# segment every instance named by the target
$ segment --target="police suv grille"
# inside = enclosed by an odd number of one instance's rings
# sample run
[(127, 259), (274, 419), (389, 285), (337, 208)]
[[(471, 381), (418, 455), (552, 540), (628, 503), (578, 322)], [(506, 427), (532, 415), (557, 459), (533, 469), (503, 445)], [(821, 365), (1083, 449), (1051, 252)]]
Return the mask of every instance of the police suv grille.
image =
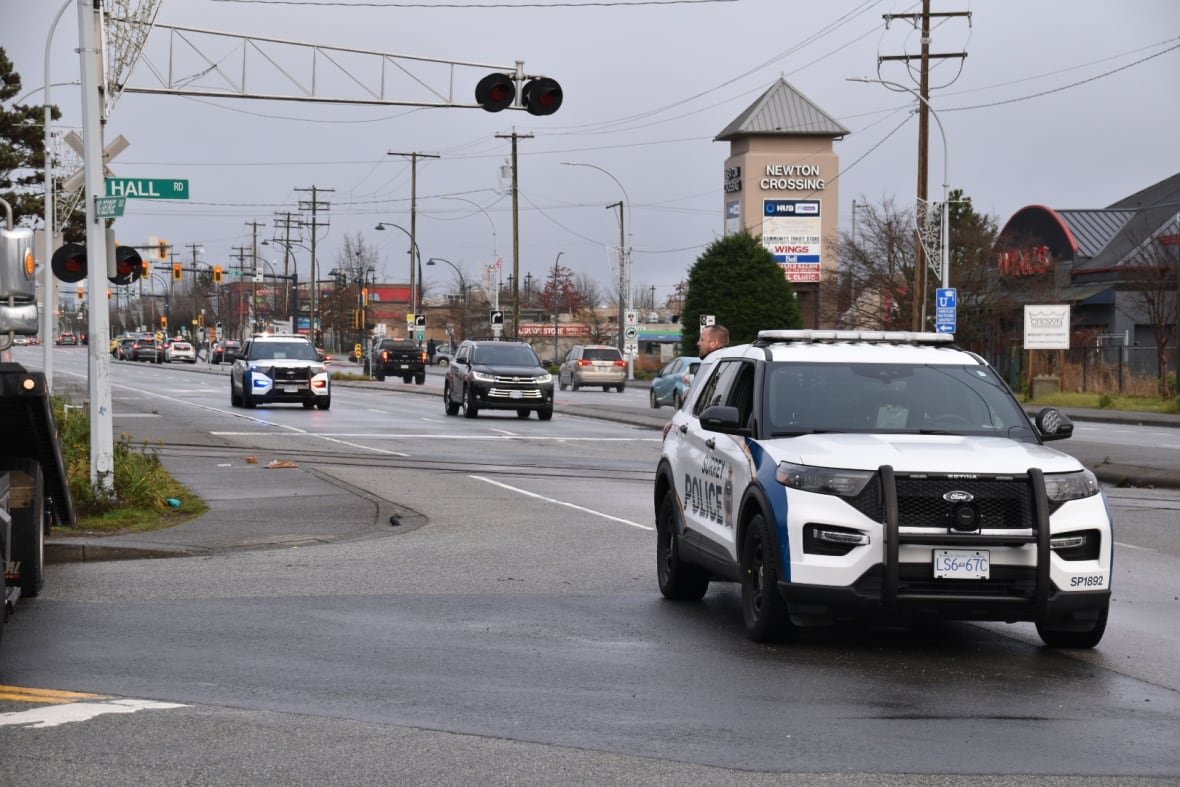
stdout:
[(273, 379), (277, 382), (307, 382), (311, 377), (309, 367), (276, 367), (273, 371)]
[[(897, 474), (895, 478), (898, 503), (898, 524), (902, 527), (951, 527), (954, 523), (954, 510), (957, 505), (971, 505), (978, 511), (978, 527), (982, 529), (1028, 529), (1033, 527), (1033, 501), (1028, 479), (1022, 476), (984, 477), (971, 479), (951, 478), (933, 475), (908, 475)], [(847, 501), (863, 514), (877, 521), (884, 521), (883, 499), (880, 477), (876, 476), (859, 495)], [(966, 492), (973, 498), (968, 502), (950, 502), (943, 497), (949, 492)], [(1050, 512), (1059, 507), (1050, 502)]]
[(494, 383), (501, 384), (512, 385), (535, 384), (534, 376), (495, 375)]

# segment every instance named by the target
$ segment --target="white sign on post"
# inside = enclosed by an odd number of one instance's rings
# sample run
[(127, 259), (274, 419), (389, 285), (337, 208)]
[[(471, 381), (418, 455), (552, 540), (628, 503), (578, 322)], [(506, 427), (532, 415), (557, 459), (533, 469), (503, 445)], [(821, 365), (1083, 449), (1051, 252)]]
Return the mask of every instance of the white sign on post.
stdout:
[(1024, 349), (1029, 350), (1052, 349), (1070, 349), (1070, 305), (1024, 305)]

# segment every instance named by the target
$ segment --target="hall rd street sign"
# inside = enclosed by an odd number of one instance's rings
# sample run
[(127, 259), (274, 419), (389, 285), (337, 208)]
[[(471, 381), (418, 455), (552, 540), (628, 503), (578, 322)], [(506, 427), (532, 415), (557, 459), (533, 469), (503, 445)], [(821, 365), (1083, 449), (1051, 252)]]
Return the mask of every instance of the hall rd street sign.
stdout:
[(145, 198), (150, 199), (189, 199), (189, 180), (159, 179), (107, 178), (105, 182), (107, 197)]

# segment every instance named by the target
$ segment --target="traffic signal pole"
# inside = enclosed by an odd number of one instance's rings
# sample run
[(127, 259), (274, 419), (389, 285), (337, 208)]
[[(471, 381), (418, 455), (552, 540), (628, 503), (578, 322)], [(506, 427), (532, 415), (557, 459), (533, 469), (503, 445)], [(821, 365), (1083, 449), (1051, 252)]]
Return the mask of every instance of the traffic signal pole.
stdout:
[[(86, 200), (86, 239), (89, 259), (93, 261), (88, 272), (91, 283), (91, 303), (88, 326), (88, 349), (90, 416), (90, 483), (96, 489), (111, 495), (114, 491), (113, 424), (109, 338), (109, 310), (99, 294), (108, 265), (107, 235), (103, 220), (97, 216), (97, 198), (105, 194), (102, 121), (105, 110), (104, 102), (101, 36), (102, 8), (91, 0), (77, 0), (84, 154), (84, 176)], [(54, 304), (46, 303), (46, 309), (52, 308)]]

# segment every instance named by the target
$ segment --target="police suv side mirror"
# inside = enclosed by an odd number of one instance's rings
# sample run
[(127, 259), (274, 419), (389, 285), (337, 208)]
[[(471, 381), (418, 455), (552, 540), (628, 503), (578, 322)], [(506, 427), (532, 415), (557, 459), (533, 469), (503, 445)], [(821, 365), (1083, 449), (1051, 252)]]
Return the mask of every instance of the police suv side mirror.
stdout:
[(700, 416), (700, 421), (702, 428), (711, 431), (727, 434), (744, 435), (749, 433), (748, 429), (740, 423), (738, 408), (731, 406), (715, 405), (707, 408)]
[(1043, 440), (1047, 441), (1065, 439), (1072, 435), (1074, 428), (1072, 421), (1064, 414), (1055, 408), (1046, 407), (1039, 410), (1035, 418), (1035, 424)]

